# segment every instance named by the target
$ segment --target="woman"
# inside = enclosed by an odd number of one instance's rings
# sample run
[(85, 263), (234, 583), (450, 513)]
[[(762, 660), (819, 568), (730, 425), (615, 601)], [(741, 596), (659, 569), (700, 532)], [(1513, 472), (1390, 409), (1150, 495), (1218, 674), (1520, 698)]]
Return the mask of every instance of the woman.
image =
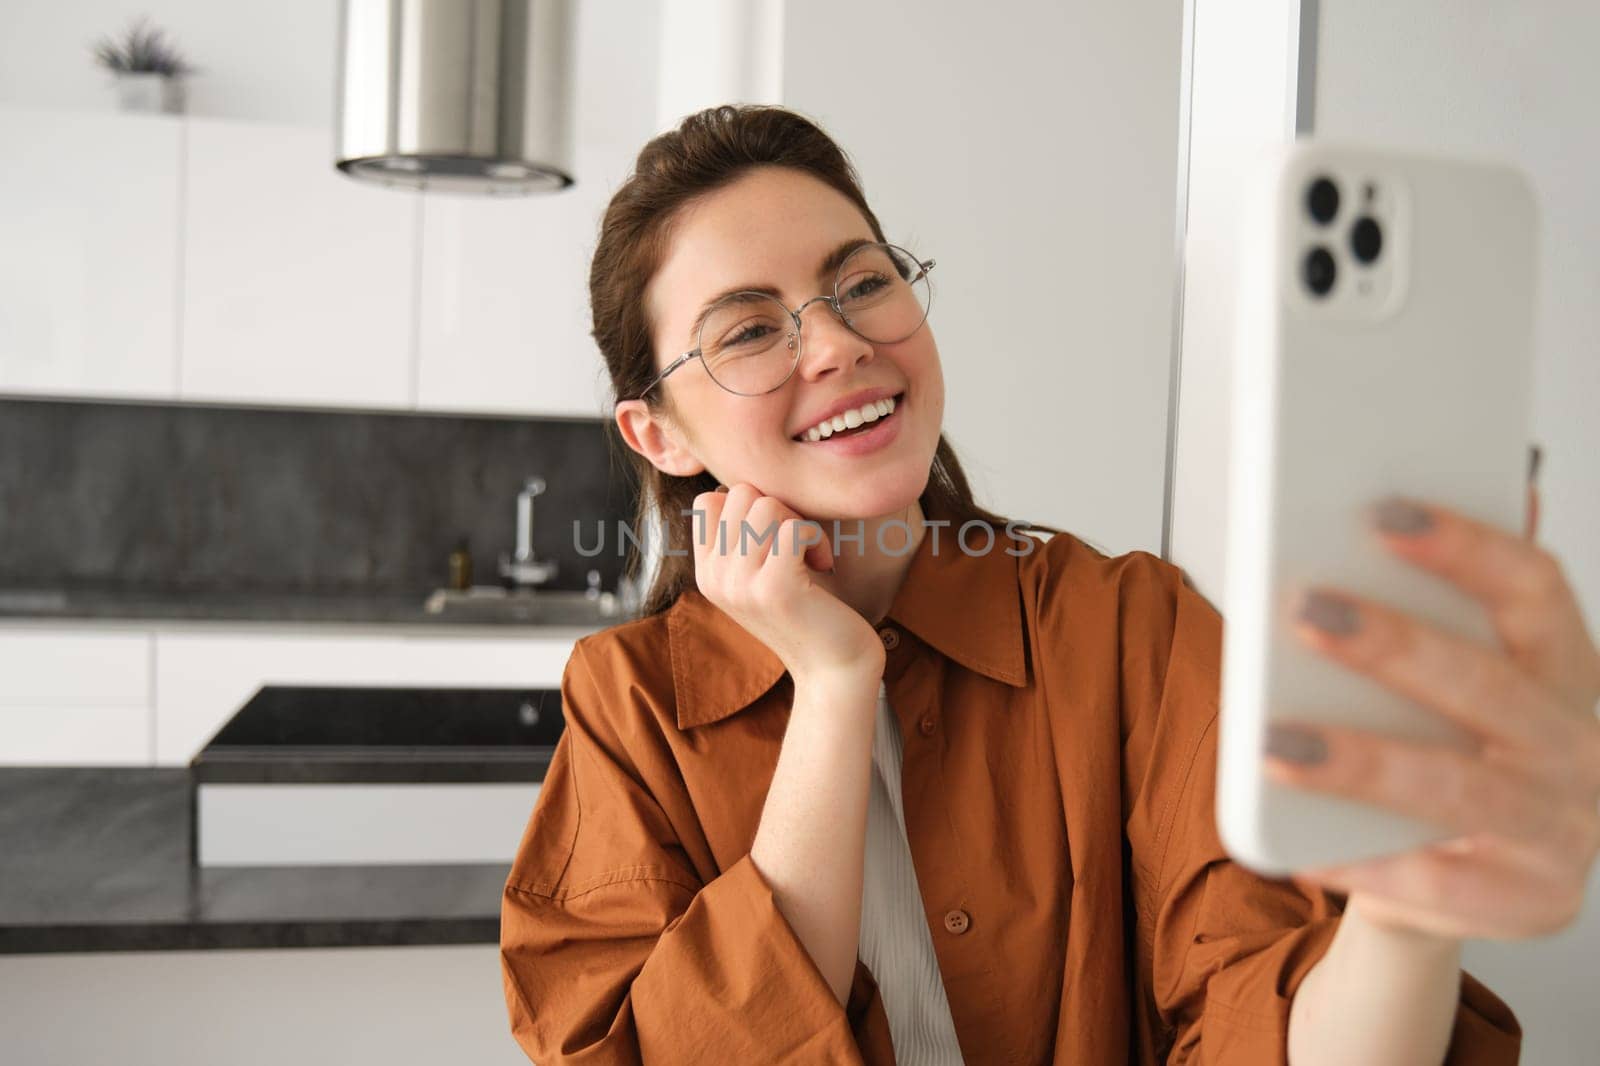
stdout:
[(1454, 844), (1360, 867), (1270, 882), (1228, 861), (1213, 824), (1221, 618), (1173, 566), (1144, 551), (1110, 558), (1068, 533), (1041, 540), (977, 506), (941, 429), (945, 388), (927, 312), (929, 258), (888, 244), (841, 150), (807, 119), (774, 107), (703, 111), (647, 145), (606, 213), (590, 276), (595, 332), (619, 400), (614, 422), (671, 541), (639, 619), (579, 640), (562, 680), (566, 727), (505, 889), (501, 952), (513, 1032), (534, 1062), (1192, 1063), (1442, 1062), (1514, 1063), (1521, 1033), (1506, 1005), (1458, 967), (1461, 937), (1547, 934), (1573, 918), (1599, 841), (1600, 725), (1584, 715), (1600, 694), (1600, 660), (1557, 565), (1534, 546), (1432, 507), (1433, 531), (1385, 537), (1404, 557), (1477, 591), (1493, 608), (1510, 653), (1468, 649), (1372, 604), (1333, 599), (1307, 614), (1359, 632), (1314, 644), (1495, 737), (1484, 758), (1467, 761), (1332, 731), (1284, 738), (1278, 750), (1324, 761), (1275, 771), (1287, 779), (1442, 819), (1462, 832)]

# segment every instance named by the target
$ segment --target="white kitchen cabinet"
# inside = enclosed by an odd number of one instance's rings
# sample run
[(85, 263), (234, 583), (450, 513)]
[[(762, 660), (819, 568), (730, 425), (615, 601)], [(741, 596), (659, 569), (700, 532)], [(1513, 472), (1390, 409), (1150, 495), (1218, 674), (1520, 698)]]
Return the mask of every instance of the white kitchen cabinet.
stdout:
[(529, 1060), (509, 1035), (498, 948), (493, 943), (412, 947), (304, 948), (277, 950), (134, 951), (6, 955), (0, 969), (0, 1003), (4, 1004), (5, 1061), (26, 1066), (115, 1062), (128, 1066), (277, 1066), (282, 1063), (415, 1064), (466, 1063), (475, 1066), (529, 1066)]
[(145, 705), (149, 700), (151, 636), (149, 632), (114, 632), (95, 629), (26, 628), (17, 623), (0, 630), (0, 706), (50, 706)]
[(184, 282), (179, 387), (183, 400), (391, 408), (411, 407), (418, 198), (412, 193), (356, 182), (339, 173), (333, 163), (333, 136), (329, 129), (220, 119), (189, 118), (183, 227)]
[(152, 716), (149, 706), (79, 707), (0, 707), (0, 766), (37, 765), (72, 766), (105, 765), (141, 766), (150, 764)]
[(609, 190), (592, 178), (559, 193), (525, 197), (471, 197), (438, 193), (423, 195), (418, 323), (418, 406), (424, 409), (548, 415), (605, 416), (608, 384), (601, 358), (592, 338), (587, 285), (589, 261)]
[(52, 764), (63, 765), (147, 764), (151, 758), (152, 709), (151, 700), (153, 637), (150, 633), (59, 629), (29, 630), (7, 627), (0, 630), (0, 765)]
[(179, 174), (182, 121), (172, 116), (104, 114), (0, 104), (0, 143), (7, 145), (0, 180), (0, 393), (118, 398), (170, 398), (176, 389), (176, 340), (179, 273)]
[(158, 632), (156, 639), (156, 687), (155, 761), (163, 765), (184, 765), (263, 684), (395, 687), (559, 687), (564, 667), (580, 631), (552, 630), (536, 635), (397, 635), (356, 633), (248, 632), (235, 629), (225, 632)]

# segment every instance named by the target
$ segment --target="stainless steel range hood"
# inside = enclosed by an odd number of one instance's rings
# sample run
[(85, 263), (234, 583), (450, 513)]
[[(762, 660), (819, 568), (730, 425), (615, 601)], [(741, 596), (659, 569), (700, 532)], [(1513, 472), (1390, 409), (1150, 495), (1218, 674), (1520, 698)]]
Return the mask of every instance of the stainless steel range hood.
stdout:
[(559, 190), (571, 185), (572, 14), (570, 0), (342, 0), (336, 166), (353, 177), (397, 186), (466, 193), (521, 194)]

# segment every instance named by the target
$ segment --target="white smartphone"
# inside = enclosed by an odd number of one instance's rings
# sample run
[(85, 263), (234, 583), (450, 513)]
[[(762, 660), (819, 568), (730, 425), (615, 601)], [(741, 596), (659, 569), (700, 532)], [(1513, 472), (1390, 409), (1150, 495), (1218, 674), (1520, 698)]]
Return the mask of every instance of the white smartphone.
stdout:
[(1523, 527), (1530, 439), (1538, 210), (1530, 184), (1514, 167), (1486, 161), (1442, 158), (1349, 143), (1300, 140), (1271, 151), (1261, 162), (1243, 219), (1233, 377), (1217, 804), (1219, 835), (1235, 859), (1265, 875), (1368, 859), (1449, 838), (1451, 831), (1375, 806), (1281, 785), (1265, 777), (1261, 750), (1272, 720), (1323, 722), (1476, 750), (1476, 740), (1444, 717), (1301, 645), (1291, 629), (1302, 591), (1317, 584), (1377, 600), (1446, 630), (1491, 645), (1496, 639), (1483, 606), (1454, 586), (1386, 553), (1364, 524), (1364, 510), (1390, 493), (1439, 503), (1517, 534)]

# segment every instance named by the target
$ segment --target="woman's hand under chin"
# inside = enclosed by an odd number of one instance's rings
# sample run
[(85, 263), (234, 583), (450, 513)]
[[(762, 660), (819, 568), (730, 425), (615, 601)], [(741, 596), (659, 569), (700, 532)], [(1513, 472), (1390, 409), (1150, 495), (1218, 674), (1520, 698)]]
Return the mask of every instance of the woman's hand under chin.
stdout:
[(868, 620), (832, 592), (825, 576), (833, 567), (832, 550), (820, 525), (806, 519), (776, 497), (762, 495), (755, 486), (745, 482), (695, 496), (692, 537), (698, 590), (775, 653), (796, 680), (863, 672), (880, 677), (886, 660), (883, 645)]

